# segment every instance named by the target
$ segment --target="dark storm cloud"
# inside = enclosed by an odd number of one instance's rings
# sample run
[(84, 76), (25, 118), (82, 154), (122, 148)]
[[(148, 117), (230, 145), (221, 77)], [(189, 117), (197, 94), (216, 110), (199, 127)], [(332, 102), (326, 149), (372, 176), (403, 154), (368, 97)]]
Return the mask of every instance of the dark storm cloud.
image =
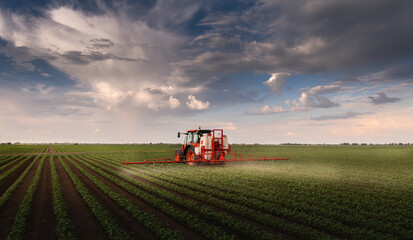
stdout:
[[(84, 65), (89, 64), (93, 62), (106, 60), (110, 59), (114, 60), (132, 62), (146, 62), (145, 60), (139, 59), (119, 57), (111, 53), (104, 53), (97, 51), (67, 51), (63, 53), (59, 53), (50, 49), (42, 49), (39, 54), (41, 58), (48, 60), (59, 60), (71, 64), (80, 65)], [(21, 46), (17, 47), (12, 44), (7, 43), (3, 46), (0, 46), (0, 53), (11, 59), (13, 63), (13, 67), (18, 71), (35, 71), (35, 66), (30, 62), (39, 58), (32, 52), (33, 50), (27, 47)], [(115, 45), (110, 40), (106, 39), (96, 39), (92, 40), (94, 48), (105, 48)]]
[(59, 114), (57, 115), (64, 116), (92, 116), (93, 114), (93, 112), (89, 110), (90, 111), (83, 110), (79, 108), (73, 108), (69, 107), (67, 108), (63, 108), (51, 107), (50, 109), (49, 107), (49, 112)]
[(371, 114), (373, 113), (367, 112), (362, 113), (360, 112), (354, 112), (348, 111), (350, 112), (338, 113), (340, 114), (323, 115), (318, 117), (314, 117), (310, 118), (311, 120), (320, 121), (328, 120), (345, 119), (354, 118), (361, 115)]
[(99, 38), (101, 39), (93, 39), (89, 41), (91, 42), (93, 47), (97, 49), (108, 48), (114, 46), (114, 44), (111, 40), (103, 38)]
[(51, 57), (55, 57), (60, 60), (71, 64), (80, 65), (84, 65), (89, 64), (93, 62), (106, 60), (113, 59), (111, 60), (129, 61), (134, 61), (132, 62), (140, 61), (144, 61), (139, 59), (126, 58), (118, 57), (113, 54), (109, 53), (103, 53), (96, 51), (81, 52), (79, 51), (66, 51), (68, 52), (60, 53), (56, 53)]
[[(229, 73), (241, 71), (247, 69), (262, 73), (288, 72), (309, 74), (323, 72), (331, 70), (343, 70), (347, 72), (360, 73), (365, 67), (374, 66), (382, 69), (387, 65), (395, 61), (402, 61), (413, 57), (413, 13), (413, 1), (387, 1), (383, 0), (351, 1), (323, 1), (277, 1), (259, 2), (250, 8), (228, 14), (221, 14), (211, 13), (199, 22), (199, 26), (211, 28), (211, 32), (206, 32), (194, 38), (199, 45), (193, 46), (204, 49), (196, 54), (189, 54), (186, 59), (175, 63), (174, 67), (178, 68), (180, 74), (196, 82), (210, 81), (212, 76), (218, 77)], [(393, 75), (402, 74), (407, 70), (395, 68)], [(234, 50), (226, 46), (237, 46)], [(254, 31), (242, 31), (245, 29), (254, 29)]]
[[(191, 1), (151, 1), (139, 3), (131, 1), (85, 1), (89, 4), (73, 1), (61, 1), (45, 8), (53, 8), (57, 5), (80, 10), (88, 16), (107, 16), (123, 20), (132, 16), (134, 21), (144, 23), (141, 33), (138, 26), (128, 39), (126, 31), (133, 21), (119, 21), (119, 30), (126, 38), (124, 43), (118, 39), (109, 35), (94, 35), (89, 38), (81, 38), (83, 49), (73, 48), (56, 50), (36, 49), (35, 56), (50, 61), (58, 61), (75, 65), (85, 65), (106, 60), (146, 62), (145, 60), (119, 57), (114, 49), (134, 44), (141, 47), (143, 57), (152, 63), (160, 62), (162, 74), (150, 75), (144, 79), (158, 83), (144, 91), (153, 94), (160, 94), (156, 87), (169, 85), (175, 88), (209, 88), (210, 91), (201, 92), (197, 97), (218, 105), (219, 101), (227, 103), (238, 102), (256, 102), (263, 98), (255, 90), (247, 91), (235, 91), (231, 86), (223, 88), (218, 84), (210, 83), (225, 82), (224, 78), (229, 74), (240, 72), (267, 74), (284, 72), (294, 74), (309, 74), (340, 70), (350, 71), (352, 76), (359, 76), (358, 72), (366, 66), (382, 69), (395, 61), (402, 62), (406, 59), (413, 57), (413, 15), (413, 1), (403, 1), (366, 0), (332, 1), (325, 0), (313, 1), (252, 1), (239, 7), (233, 1), (225, 7), (217, 7), (222, 1), (195, 2)], [(308, 91), (307, 103), (309, 107), (336, 107), (340, 105), (318, 95), (324, 93), (334, 93), (348, 90), (339, 84), (328, 89), (314, 89), (315, 93)], [(392, 66), (381, 75), (392, 81), (412, 75), (412, 67), (408, 65)], [(168, 45), (166, 40), (157, 44), (153, 43), (170, 31), (182, 37), (177, 44)], [(15, 29), (21, 28), (8, 14), (4, 13), (5, 27), (14, 24)], [(147, 35), (147, 27), (153, 30), (155, 37), (136, 41), (135, 36)], [(76, 29), (66, 28), (67, 34), (76, 34)], [(248, 82), (242, 82), (242, 89), (250, 86)], [(179, 99), (183, 104), (185, 97), (183, 92)], [(23, 32), (27, 32), (33, 27), (29, 27)], [(57, 28), (65, 27), (52, 24)]]
[(159, 88), (146, 88), (143, 90), (150, 94), (155, 95), (161, 95), (166, 94)]
[(14, 64), (14, 68), (18, 71), (33, 71), (35, 70), (35, 66), (30, 62), (35, 59), (30, 53), (30, 49), (22, 46), (18, 47), (8, 44), (6, 44), (6, 45), (2, 47), (0, 45), (0, 54), (4, 54), (4, 55), (12, 60)]
[(396, 65), (391, 65), (387, 67), (382, 71), (372, 74), (367, 75), (360, 78), (361, 81), (376, 82), (382, 82), (403, 81), (412, 82), (413, 80), (413, 64), (394, 64)]
[[(386, 63), (406, 57), (412, 57), (413, 53), (413, 32), (408, 29), (413, 29), (413, 1), (406, 1), (370, 0), (366, 1), (284, 1), (269, 7), (280, 7), (282, 14), (272, 20), (278, 25), (271, 29), (277, 36), (275, 42), (280, 41), (288, 50), (284, 56), (300, 65), (296, 67), (290, 66), (304, 72), (323, 71), (333, 68), (356, 68), (359, 64), (366, 65), (378, 62)], [(295, 47), (311, 42), (311, 39), (320, 39), (320, 45), (314, 44), (314, 52), (295, 54), (291, 50)]]
[(370, 99), (373, 104), (377, 105), (381, 104), (392, 103), (397, 102), (401, 100), (400, 98), (392, 97), (387, 97), (385, 93), (383, 92), (378, 92), (376, 97), (369, 96), (368, 98)]

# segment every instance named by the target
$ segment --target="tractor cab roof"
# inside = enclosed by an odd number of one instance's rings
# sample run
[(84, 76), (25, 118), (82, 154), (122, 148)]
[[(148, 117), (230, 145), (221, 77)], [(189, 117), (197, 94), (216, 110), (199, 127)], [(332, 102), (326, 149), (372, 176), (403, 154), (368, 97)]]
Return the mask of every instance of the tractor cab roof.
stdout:
[(193, 129), (195, 130), (190, 130), (186, 131), (189, 133), (190, 132), (195, 132), (204, 134), (205, 133), (211, 133), (211, 130), (205, 129)]

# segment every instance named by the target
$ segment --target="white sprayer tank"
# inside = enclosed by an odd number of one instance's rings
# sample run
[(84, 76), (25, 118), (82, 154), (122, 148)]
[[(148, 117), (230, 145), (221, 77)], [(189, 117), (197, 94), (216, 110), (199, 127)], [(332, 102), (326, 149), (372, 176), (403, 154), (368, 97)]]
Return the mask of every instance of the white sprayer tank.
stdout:
[[(205, 148), (206, 149), (211, 149), (211, 144), (212, 136), (207, 136), (209, 135), (205, 134), (201, 137), (200, 142), (200, 146)], [(206, 160), (210, 160), (211, 159), (211, 155), (209, 154), (207, 154), (204, 156)], [(207, 151), (207, 153), (210, 153), (210, 151)]]
[[(212, 151), (207, 149), (211, 149), (212, 143), (212, 136), (207, 134), (205, 134), (201, 137), (200, 142), (200, 147), (204, 147), (206, 150), (205, 158), (206, 160), (210, 160), (212, 157), (211, 152)], [(223, 138), (223, 147), (224, 149), (228, 149), (229, 147), (228, 143), (228, 139), (226, 135), (224, 135)], [(220, 142), (222, 140), (220, 139), (215, 139), (215, 140)]]

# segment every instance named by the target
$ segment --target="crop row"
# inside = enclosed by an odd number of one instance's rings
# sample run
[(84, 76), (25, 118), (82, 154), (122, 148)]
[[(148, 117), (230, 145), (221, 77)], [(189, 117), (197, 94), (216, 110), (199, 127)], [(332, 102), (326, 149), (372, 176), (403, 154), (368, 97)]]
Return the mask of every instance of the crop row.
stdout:
[(29, 216), (32, 204), (33, 196), (36, 190), (40, 177), (41, 172), (43, 168), (44, 162), (46, 156), (43, 156), (36, 170), (35, 175), (32, 181), (29, 186), (24, 198), (20, 205), (13, 224), (11, 231), (7, 237), (8, 240), (15, 240), (22, 239), (22, 237), (25, 232), (27, 224), (27, 217)]
[(61, 187), (55, 165), (54, 156), (50, 156), (50, 166), (52, 182), (53, 209), (57, 220), (57, 229), (56, 229), (59, 240), (67, 240), (76, 239), (76, 234), (72, 223), (68, 216), (68, 211), (62, 194)]
[(160, 239), (181, 239), (177, 232), (172, 230), (167, 227), (161, 222), (150, 214), (142, 210), (137, 206), (135, 205), (129, 200), (125, 198), (121, 194), (114, 191), (109, 187), (75, 162), (73, 160), (69, 159), (73, 166), (74, 166), (87, 177), (102, 191), (122, 208), (132, 215), (135, 219), (152, 232)]
[[(158, 183), (158, 184), (181, 194), (190, 196), (190, 197), (199, 201), (205, 202), (216, 207), (225, 209), (227, 211), (232, 212), (240, 216), (250, 219), (254, 220), (262, 224), (284, 232), (288, 234), (304, 238), (316, 238), (320, 236), (329, 237), (321, 232), (320, 232), (307, 227), (302, 225), (299, 225), (287, 222), (282, 219), (276, 218), (268, 214), (258, 214), (255, 210), (247, 208), (243, 206), (238, 204), (234, 204), (230, 202), (224, 201), (220, 199), (212, 197), (207, 194), (202, 194), (189, 190), (191, 189), (181, 188), (163, 183)], [(143, 178), (147, 181), (154, 182), (154, 180), (132, 171), (124, 168), (119, 167), (115, 165), (110, 166), (118, 171), (122, 171), (140, 178)], [(99, 168), (105, 169), (105, 167), (100, 164)], [(96, 159), (93, 161), (102, 161)], [(110, 169), (106, 168), (108, 171), (112, 171)]]
[(19, 178), (15, 180), (13, 184), (8, 187), (8, 188), (3, 194), (0, 198), (0, 209), (6, 201), (7, 201), (18, 186), (22, 181), (27, 174), (33, 166), (35, 163), (37, 158), (30, 163), (30, 164), (19, 177)]
[(12, 168), (8, 170), (0, 175), (0, 183), (3, 180), (15, 171), (22, 165), (30, 158), (33, 156), (26, 156), (26, 158), (22, 160)]
[[(340, 233), (344, 236), (353, 235), (364, 236), (364, 237), (368, 236), (368, 232), (363, 229), (351, 228), (329, 219), (316, 215), (308, 215), (294, 209), (290, 209), (249, 198), (238, 195), (215, 191), (217, 190), (213, 188), (211, 189), (204, 188), (198, 184), (192, 184), (185, 181), (181, 181), (171, 178), (166, 178), (160, 174), (153, 174), (153, 176), (146, 176), (142, 175), (143, 171), (139, 171), (138, 175), (147, 180), (181, 193), (217, 206), (225, 206), (226, 209), (232, 211), (242, 210), (244, 217), (253, 218), (262, 223), (269, 223), (268, 219), (257, 217), (254, 210), (262, 211), (263, 212), (257, 216), (264, 216), (266, 212), (274, 215), (275, 216), (279, 216), (298, 223), (303, 224), (298, 232), (303, 232), (306, 227), (303, 225), (307, 225), (333, 233)], [(157, 179), (155, 177), (167, 179), (173, 183)], [(372, 239), (377, 238), (374, 234), (370, 233)], [(315, 233), (314, 235), (320, 235), (320, 233)]]
[[(408, 218), (410, 215), (403, 209), (410, 205), (406, 202), (403, 206), (398, 206), (402, 201), (395, 199), (391, 202), (382, 202), (383, 196), (383, 191), (379, 193), (373, 194), (369, 197), (351, 194), (351, 190), (339, 188), (333, 188), (328, 185), (324, 185), (319, 183), (311, 184), (307, 182), (295, 181), (286, 181), (283, 179), (265, 176), (260, 176), (258, 181), (253, 181), (250, 179), (257, 179), (257, 176), (247, 173), (237, 174), (237, 172), (230, 173), (227, 171), (222, 173), (219, 170), (215, 171), (213, 180), (217, 182), (226, 181), (229, 187), (239, 182), (243, 182), (243, 189), (254, 192), (259, 196), (273, 193), (273, 198), (295, 200), (304, 199), (313, 206), (320, 206), (321, 208), (336, 207), (335, 211), (342, 211), (343, 214), (354, 214), (353, 210), (366, 216), (373, 217), (379, 219), (386, 219), (386, 213), (391, 212), (387, 217), (392, 216), (404, 216)], [(197, 169), (196, 174), (197, 180), (204, 181), (210, 174), (202, 169)], [(191, 175), (191, 169), (190, 169), (181, 175)], [(386, 221), (393, 221), (392, 217)], [(170, 172), (174, 172), (172, 168)], [(389, 193), (388, 195), (394, 195)], [(367, 188), (365, 191), (368, 192)]]
[[(116, 172), (112, 171), (106, 171), (99, 169), (85, 161), (78, 158), (76, 159), (97, 173), (123, 189), (127, 191), (136, 197), (139, 198), (149, 205), (164, 212), (167, 215), (175, 219), (209, 239), (230, 239), (233, 237), (228, 235), (220, 228), (209, 224), (187, 211), (180, 210), (163, 199), (168, 199), (174, 204), (193, 210), (196, 208), (200, 208), (194, 202), (183, 199), (168, 192), (163, 190), (160, 190), (150, 185)], [(206, 212), (214, 211), (211, 209), (201, 208)], [(214, 220), (220, 220), (215, 218), (214, 218)]]
[(29, 153), (38, 153), (47, 152), (48, 146), (46, 145), (1, 145), (0, 148), (0, 154), (10, 154)]
[(140, 152), (165, 152), (165, 147), (169, 147), (172, 151), (174, 148), (174, 146), (156, 145), (121, 145), (117, 144), (95, 145), (84, 145), (80, 144), (78, 145), (53, 145), (54, 149), (56, 149), (56, 152), (100, 152), (98, 153), (107, 152), (121, 152), (130, 151), (139, 153)]
[(13, 155), (8, 155), (6, 156), (1, 156), (0, 159), (0, 163), (1, 165), (6, 163), (11, 160), (12, 160), (18, 157), (19, 156)]
[[(355, 227), (362, 227), (385, 233), (391, 233), (400, 236), (405, 237), (409, 236), (409, 232), (405, 229), (394, 225), (394, 221), (390, 222), (381, 221), (381, 218), (367, 218), (357, 210), (348, 209), (343, 206), (336, 203), (328, 203), (323, 205), (305, 202), (300, 195), (294, 195), (286, 191), (281, 191), (277, 188), (269, 189), (263, 194), (262, 192), (257, 195), (256, 189), (246, 188), (238, 182), (232, 182), (225, 180), (212, 178), (207, 181), (203, 179), (197, 178), (198, 173), (193, 171), (185, 174), (175, 174), (165, 171), (160, 171), (156, 169), (151, 169), (149, 170), (159, 173), (157, 176), (162, 179), (168, 180), (173, 179), (179, 179), (183, 185), (191, 183), (190, 188), (196, 187), (195, 190), (208, 193), (207, 189), (212, 188), (218, 190), (227, 197), (231, 194), (244, 196), (255, 201), (258, 206), (263, 207), (268, 204), (286, 207), (293, 209), (299, 209), (308, 213), (316, 213), (319, 215), (336, 220)], [(149, 171), (148, 167), (138, 169), (142, 171), (144, 170)], [(387, 218), (394, 218), (393, 214), (392, 216)], [(225, 181), (225, 185), (221, 183)], [(338, 211), (339, 209), (343, 211)]]
[(242, 194), (235, 194), (219, 190), (215, 187), (207, 188), (195, 183), (177, 179), (173, 177), (167, 177), (162, 174), (146, 173), (153, 178), (153, 182), (160, 184), (164, 181), (168, 185), (172, 186), (183, 191), (190, 189), (193, 191), (194, 196), (202, 197), (202, 195), (208, 196), (213, 196), (219, 199), (238, 204), (253, 209), (285, 218), (292, 221), (319, 229), (330, 233), (339, 235), (343, 237), (349, 236), (357, 238), (367, 238), (374, 239), (388, 237), (388, 236), (378, 233), (376, 233), (371, 230), (361, 228), (357, 226), (348, 226), (330, 217), (323, 217), (315, 208), (313, 212), (304, 212), (303, 209), (312, 207), (305, 204), (298, 204), (287, 206), (271, 203), (246, 196)]
[[(156, 196), (152, 196), (160, 202), (159, 206), (154, 206), (158, 208), (164, 206), (161, 204), (170, 204), (156, 197), (162, 198), (178, 206), (183, 207), (193, 212), (198, 214), (204, 219), (218, 223), (234, 231), (242, 234), (252, 239), (273, 239), (277, 237), (267, 232), (259, 230), (254, 226), (245, 222), (239, 221), (228, 215), (220, 212), (217, 212), (210, 208), (205, 206), (199, 206), (196, 202), (182, 198), (167, 191), (159, 189), (153, 186), (138, 180), (116, 172), (117, 171), (111, 171), (109, 168), (97, 167), (90, 164), (91, 162), (87, 160), (89, 162), (81, 162), (83, 163), (95, 171), (102, 175), (110, 176), (109, 172), (130, 182), (142, 189)], [(203, 231), (202, 227), (195, 225), (193, 229), (208, 238), (213, 239), (221, 238), (225, 237), (225, 233), (221, 231), (213, 234)], [(191, 217), (194, 221), (203, 221), (195, 217)], [(179, 222), (180, 221), (184, 220), (178, 217)]]
[[(306, 208), (310, 211), (317, 213), (307, 220), (301, 219), (304, 223), (308, 222), (309, 225), (313, 225), (318, 228), (322, 227), (327, 228), (326, 230), (332, 233), (340, 233), (344, 236), (356, 236), (365, 238), (369, 237), (374, 239), (375, 238), (391, 237), (390, 233), (403, 238), (408, 238), (413, 232), (396, 226), (395, 226), (393, 222), (381, 225), (385, 229), (380, 229), (380, 223), (376, 223), (376, 219), (364, 219), (366, 218), (352, 220), (353, 215), (346, 218), (349, 222), (364, 222), (368, 226), (366, 229), (357, 227), (357, 224), (353, 224), (353, 227), (348, 227), (328, 218), (324, 218), (325, 222), (324, 225), (318, 226), (314, 224), (320, 224), (320, 218), (318, 210), (323, 210), (304, 204), (297, 203), (297, 204), (291, 206), (293, 210)], [(282, 207), (277, 204), (275, 209), (274, 204), (270, 204), (265, 201), (260, 201), (254, 200), (254, 191), (249, 192), (245, 198), (239, 198), (248, 191), (237, 192), (237, 194), (229, 194), (230, 189), (244, 189), (241, 185), (234, 184), (230, 187), (226, 188), (218, 193), (213, 189), (204, 188), (206, 184), (213, 188), (218, 188), (224, 186), (223, 182), (228, 183), (230, 182), (221, 179), (221, 182), (212, 183), (214, 178), (209, 179), (206, 181), (196, 182), (192, 184), (190, 179), (199, 179), (196, 177), (198, 172), (193, 169), (188, 170), (195, 172), (192, 176), (187, 174), (174, 174), (173, 177), (165, 177), (168, 175), (165, 171), (155, 176), (164, 180), (173, 181), (184, 188), (180, 189), (183, 193), (187, 188), (216, 196), (220, 199), (226, 199), (231, 202), (238, 202), (257, 209), (276, 214), (280, 214)], [(301, 212), (293, 211), (289, 213), (284, 211), (283, 213), (286, 218), (293, 220), (302, 216)], [(178, 175), (181, 176), (187, 176), (186, 180), (176, 181)], [(327, 215), (332, 216), (336, 214), (333, 209), (331, 212), (324, 211)], [(199, 193), (194, 193), (194, 196), (200, 196)], [(149, 168), (139, 168), (140, 171)], [(265, 197), (265, 194), (259, 194), (257, 195)], [(375, 227), (373, 232), (369, 227)], [(268, 198), (264, 200), (272, 200)], [(336, 220), (340, 220), (337, 216)]]
[(96, 218), (98, 222), (102, 227), (107, 235), (108, 235), (110, 239), (120, 239), (118, 240), (127, 239), (131, 239), (131, 236), (123, 229), (119, 226), (116, 220), (99, 202), (89, 191), (63, 160), (60, 155), (58, 157), (60, 162), (67, 173), (71, 179), (80, 195)]
[[(367, 190), (365, 185), (361, 185), (357, 187), (353, 184), (347, 181), (343, 182), (335, 182), (333, 183), (326, 181), (321, 182), (315, 179), (311, 179), (303, 177), (292, 180), (294, 181), (282, 179), (276, 175), (272, 175), (264, 173), (256, 172), (237, 171), (231, 170), (233, 174), (229, 176), (227, 169), (223, 169), (214, 171), (218, 179), (221, 173), (223, 177), (227, 179), (231, 177), (233, 181), (243, 181), (247, 185), (266, 189), (275, 185), (280, 188), (284, 188), (287, 190), (302, 190), (301, 185), (304, 185), (311, 190), (322, 194), (328, 193), (327, 196), (338, 197), (344, 196), (348, 197), (350, 196), (368, 200), (368, 197), (375, 196), (379, 193), (382, 193), (383, 189), (380, 185), (376, 186), (368, 186)], [(394, 200), (397, 195), (397, 191), (392, 192), (392, 194), (387, 194), (381, 198), (382, 201), (388, 199), (388, 202), (384, 202), (387, 204), (394, 204)], [(196, 172), (206, 176), (210, 175), (208, 169), (200, 169)], [(404, 198), (407, 203), (410, 199), (406, 196), (402, 195), (400, 201)], [(391, 191), (391, 189), (386, 189), (386, 191)]]
[(15, 163), (24, 157), (25, 156), (21, 156), (15, 159), (13, 159), (9, 162), (4, 164), (5, 165), (0, 166), (0, 171), (1, 171), (6, 168)]

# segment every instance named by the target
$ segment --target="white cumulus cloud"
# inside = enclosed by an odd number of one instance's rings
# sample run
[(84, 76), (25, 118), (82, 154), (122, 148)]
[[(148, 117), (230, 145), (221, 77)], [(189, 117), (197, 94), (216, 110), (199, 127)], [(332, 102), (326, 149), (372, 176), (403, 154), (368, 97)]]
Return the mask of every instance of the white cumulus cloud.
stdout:
[(322, 96), (311, 96), (307, 93), (305, 92), (304, 91), (299, 99), (299, 101), (305, 109), (318, 108), (325, 108), (338, 107), (339, 105), (338, 103), (334, 102), (333, 102), (327, 98)]
[(170, 108), (174, 109), (178, 107), (179, 105), (180, 107), (180, 101), (178, 99), (173, 97), (174, 96), (170, 96), (169, 100), (169, 104)]
[(196, 99), (195, 96), (191, 95), (189, 95), (188, 98), (189, 101), (186, 102), (186, 104), (190, 109), (195, 110), (201, 110), (208, 109), (210, 107), (210, 103), (207, 101), (208, 102), (203, 102), (199, 100)]
[(335, 93), (345, 91), (352, 89), (352, 87), (344, 87), (339, 85), (333, 84), (335, 85), (327, 85), (317, 86), (309, 89), (307, 92), (308, 95), (317, 95)]
[(278, 94), (276, 95), (281, 95), (282, 93), (282, 89), (286, 84), (286, 78), (290, 77), (292, 75), (289, 73), (284, 72), (281, 72), (277, 73), (273, 73), (269, 79), (263, 83), (263, 84), (268, 86), (272, 92)]

